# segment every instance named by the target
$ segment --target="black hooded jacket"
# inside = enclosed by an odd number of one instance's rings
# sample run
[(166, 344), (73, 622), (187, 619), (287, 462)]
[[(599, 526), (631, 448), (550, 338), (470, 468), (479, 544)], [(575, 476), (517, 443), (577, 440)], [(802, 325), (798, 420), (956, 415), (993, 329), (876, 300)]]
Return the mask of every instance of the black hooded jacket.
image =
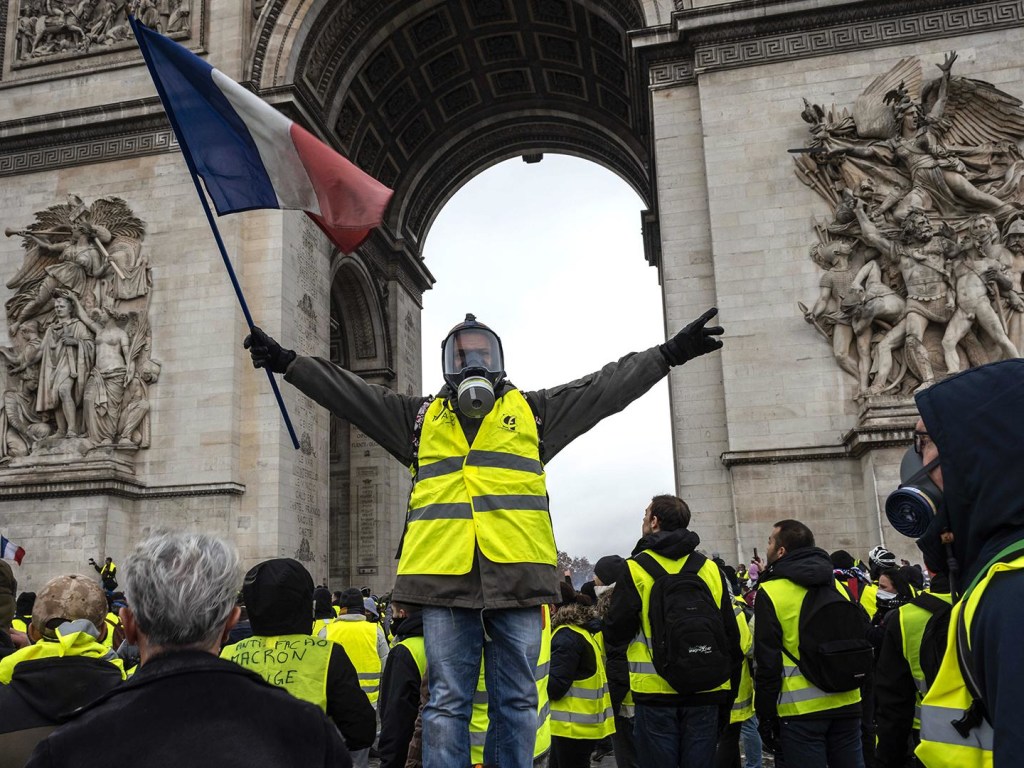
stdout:
[[(732, 607), (732, 600), (724, 574), (719, 571), (722, 582), (722, 595), (721, 608), (726, 636), (734, 663), (734, 673), (730, 691), (688, 695), (652, 694), (634, 694), (635, 703), (652, 706), (696, 706), (731, 703), (736, 696), (742, 662), (744, 657), (740, 644), (739, 630)], [(641, 629), (642, 600), (628, 568), (623, 569), (615, 588), (604, 624), (604, 635), (607, 646), (627, 645)], [(700, 542), (699, 536), (687, 528), (671, 531), (660, 531), (641, 538), (632, 552), (633, 557), (647, 549), (672, 560), (683, 560), (693, 553)]]
[[(412, 737), (419, 709), (420, 691), (422, 680), (418, 666), (410, 651), (399, 643), (407, 637), (423, 636), (422, 612), (416, 610), (398, 624), (394, 643), (388, 655), (382, 676), (378, 707), (381, 725), (378, 747), (381, 768), (402, 768), (406, 762), (409, 743)], [(393, 628), (397, 622), (393, 619)]]
[[(916, 401), (927, 431), (938, 449), (942, 472), (944, 509), (954, 538), (953, 549), (962, 571), (960, 589), (967, 587), (1004, 548), (1024, 540), (1024, 474), (1021, 470), (1022, 425), (1024, 421), (1024, 360), (1013, 359), (976, 368), (952, 377), (918, 394)], [(994, 733), (995, 766), (1010, 765), (1024, 753), (1024, 729), (1020, 728), (1020, 693), (1024, 688), (1024, 599), (1024, 570), (997, 576), (984, 593), (969, 629), (975, 668)], [(919, 541), (919, 547), (927, 554), (941, 549), (938, 540), (942, 523), (937, 521)]]
[[(755, 602), (755, 636), (754, 640), (755, 676), (755, 711), (762, 723), (776, 716), (778, 699), (781, 691), (783, 668), (783, 630), (770, 597), (765, 590), (759, 589)], [(789, 552), (762, 571), (759, 580), (759, 586), (772, 580), (785, 579), (804, 587), (827, 585), (835, 580), (832, 563), (827, 552), (817, 547), (806, 547)], [(814, 719), (858, 716), (861, 710), (860, 703), (800, 716)]]
[(588, 679), (597, 672), (597, 660), (590, 644), (578, 633), (571, 631), (557, 632), (558, 627), (565, 625), (577, 626), (593, 635), (601, 631), (602, 627), (600, 620), (595, 617), (593, 607), (572, 603), (560, 607), (553, 617), (552, 626), (551, 655), (547, 689), (550, 700), (558, 700), (565, 697), (574, 681)]

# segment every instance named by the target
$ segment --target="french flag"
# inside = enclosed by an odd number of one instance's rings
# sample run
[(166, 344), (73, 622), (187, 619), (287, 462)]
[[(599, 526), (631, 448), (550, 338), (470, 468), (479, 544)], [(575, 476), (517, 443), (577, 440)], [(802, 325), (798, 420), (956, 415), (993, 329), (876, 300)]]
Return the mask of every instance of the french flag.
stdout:
[(130, 22), (191, 172), (200, 175), (219, 215), (263, 208), (304, 210), (343, 252), (352, 253), (380, 223), (393, 191), (367, 174), (271, 106), (180, 45), (131, 18)]
[(5, 537), (0, 534), (0, 559), (14, 561), (20, 566), (25, 553), (24, 548), (15, 544)]

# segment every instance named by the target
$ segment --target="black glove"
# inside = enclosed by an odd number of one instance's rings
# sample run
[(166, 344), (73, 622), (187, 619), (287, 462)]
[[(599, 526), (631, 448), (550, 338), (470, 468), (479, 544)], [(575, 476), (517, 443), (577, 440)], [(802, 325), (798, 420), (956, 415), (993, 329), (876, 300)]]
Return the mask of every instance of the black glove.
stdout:
[(780, 719), (776, 716), (759, 719), (758, 727), (758, 731), (762, 741), (762, 745), (765, 750), (772, 754), (777, 754), (780, 750), (781, 746), (780, 739)]
[(254, 367), (259, 368), (267, 368), (276, 373), (284, 374), (290, 364), (298, 355), (292, 350), (285, 349), (275, 340), (264, 332), (258, 327), (254, 326), (251, 330), (251, 334), (246, 336), (243, 343), (244, 348), (249, 349)]
[(682, 364), (696, 357), (719, 349), (723, 346), (722, 341), (713, 337), (724, 334), (724, 329), (720, 326), (705, 328), (706, 323), (717, 314), (717, 307), (712, 307), (697, 319), (685, 326), (682, 330), (660, 347), (662, 353), (668, 363), (673, 366)]

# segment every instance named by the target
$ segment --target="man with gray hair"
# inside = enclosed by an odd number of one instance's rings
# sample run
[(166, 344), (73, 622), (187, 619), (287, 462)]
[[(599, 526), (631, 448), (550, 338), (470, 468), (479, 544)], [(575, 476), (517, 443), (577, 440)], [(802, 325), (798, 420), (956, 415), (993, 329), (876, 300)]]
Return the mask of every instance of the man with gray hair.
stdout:
[(159, 533), (140, 543), (126, 560), (121, 571), (129, 606), (120, 611), (128, 642), (139, 646), (140, 668), (130, 680), (87, 708), (81, 716), (55, 731), (38, 745), (28, 765), (38, 767), (82, 765), (86, 755), (103, 755), (104, 763), (133, 764), (141, 760), (146, 766), (217, 765), (277, 766), (294, 765), (350, 768), (351, 761), (339, 732), (318, 707), (297, 699), (232, 662), (218, 658), (219, 649), (240, 615), (235, 601), (242, 578), (239, 555), (232, 544), (207, 534)]

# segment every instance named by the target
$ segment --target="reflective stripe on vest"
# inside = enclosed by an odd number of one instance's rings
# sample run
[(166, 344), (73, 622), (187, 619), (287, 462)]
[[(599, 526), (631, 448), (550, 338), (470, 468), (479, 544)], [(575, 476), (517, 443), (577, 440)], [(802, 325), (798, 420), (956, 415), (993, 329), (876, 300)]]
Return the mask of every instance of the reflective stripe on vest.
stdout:
[(956, 632), (962, 611), (967, 629), (967, 639), (969, 647), (973, 619), (982, 597), (991, 580), (998, 574), (1024, 569), (1024, 555), (1006, 563), (997, 562), (989, 568), (982, 579), (952, 608), (946, 652), (936, 678), (924, 698), (921, 710), (921, 741), (914, 754), (927, 767), (990, 768), (993, 764), (993, 729), (985, 719), (964, 738), (951, 723), (961, 720), (974, 701), (961, 674), (959, 654), (956, 649)]
[(394, 646), (401, 646), (407, 649), (415, 662), (421, 679), (422, 680), (426, 670), (426, 660), (424, 639), (422, 635), (417, 636), (408, 636), (397, 642)]
[(601, 632), (594, 635), (582, 628), (571, 625), (562, 625), (556, 629), (554, 634), (565, 631), (575, 632), (585, 640), (594, 653), (596, 671), (586, 678), (574, 681), (565, 695), (560, 699), (551, 701), (551, 732), (553, 736), (575, 739), (600, 739), (616, 731), (605, 665), (605, 652)]
[[(541, 607), (543, 620), (540, 650), (534, 672), (538, 695), (538, 715), (534, 753), (535, 760), (549, 751), (551, 743), (551, 710), (547, 689), (550, 661), (551, 636), (550, 609), (546, 604)], [(489, 723), (488, 712), (488, 696), (486, 691), (484, 662), (481, 660), (480, 672), (471, 710), (470, 733), (471, 762), (475, 765), (484, 763), (484, 750)]]
[(518, 390), (511, 390), (498, 399), (491, 411), (483, 418), (471, 451), (455, 412), (440, 397), (431, 402), (424, 417), (416, 465), (416, 471), (397, 574), (463, 575), (471, 570), (477, 545), (486, 558), (498, 563), (526, 562), (556, 565), (556, 552), (548, 507), (544, 469), (540, 460), (537, 426), (528, 402)]
[[(828, 693), (821, 690), (804, 677), (799, 668), (786, 654), (780, 651), (783, 673), (777, 709), (779, 717), (802, 715), (835, 709), (859, 702), (861, 698), (859, 689), (844, 692)], [(767, 594), (773, 606), (783, 634), (783, 646), (793, 658), (799, 659), (799, 623), (801, 607), (808, 589), (787, 579), (779, 578), (760, 583), (760, 592)], [(850, 595), (836, 581), (832, 585), (848, 600)]]
[[(657, 674), (653, 661), (651, 626), (649, 616), (651, 590), (655, 581), (644, 569), (631, 558), (627, 562), (629, 573), (641, 599), (640, 630), (627, 648), (627, 659), (630, 681), (630, 688), (634, 693), (653, 694), (678, 694), (664, 678)], [(723, 596), (722, 578), (716, 564), (709, 558), (698, 571), (698, 575), (708, 586), (713, 599), (717, 605), (721, 604)], [(650, 550), (644, 550), (653, 558), (671, 575), (680, 572), (686, 562), (686, 556), (678, 560), (670, 559)], [(730, 681), (726, 680), (723, 684), (711, 690), (730, 690)]]
[(326, 685), (329, 664), (333, 645), (328, 640), (307, 635), (292, 634), (279, 636), (261, 636), (255, 635), (223, 648), (219, 655), (261, 676), (266, 682), (286, 690), (297, 698), (311, 703), (326, 711), (327, 700)]
[(351, 621), (340, 619), (327, 625), (324, 635), (326, 639), (343, 646), (357, 673), (361, 690), (368, 696), (371, 703), (375, 705), (378, 700), (382, 665), (377, 649), (377, 623), (367, 621)]
[[(920, 661), (921, 642), (928, 622), (934, 614), (926, 609), (915, 604), (907, 604), (898, 608), (902, 646), (902, 654), (908, 665), (916, 687), (913, 729), (920, 729), (921, 705), (928, 686)], [(952, 598), (949, 594), (932, 594), (950, 604)]]
[(744, 657), (741, 667), (741, 674), (736, 699), (732, 706), (730, 714), (730, 723), (736, 723), (743, 722), (753, 716), (753, 682), (748, 657), (753, 645), (753, 636), (750, 630), (745, 610), (746, 604), (742, 598), (734, 598), (734, 610), (740, 634), (740, 644)]

